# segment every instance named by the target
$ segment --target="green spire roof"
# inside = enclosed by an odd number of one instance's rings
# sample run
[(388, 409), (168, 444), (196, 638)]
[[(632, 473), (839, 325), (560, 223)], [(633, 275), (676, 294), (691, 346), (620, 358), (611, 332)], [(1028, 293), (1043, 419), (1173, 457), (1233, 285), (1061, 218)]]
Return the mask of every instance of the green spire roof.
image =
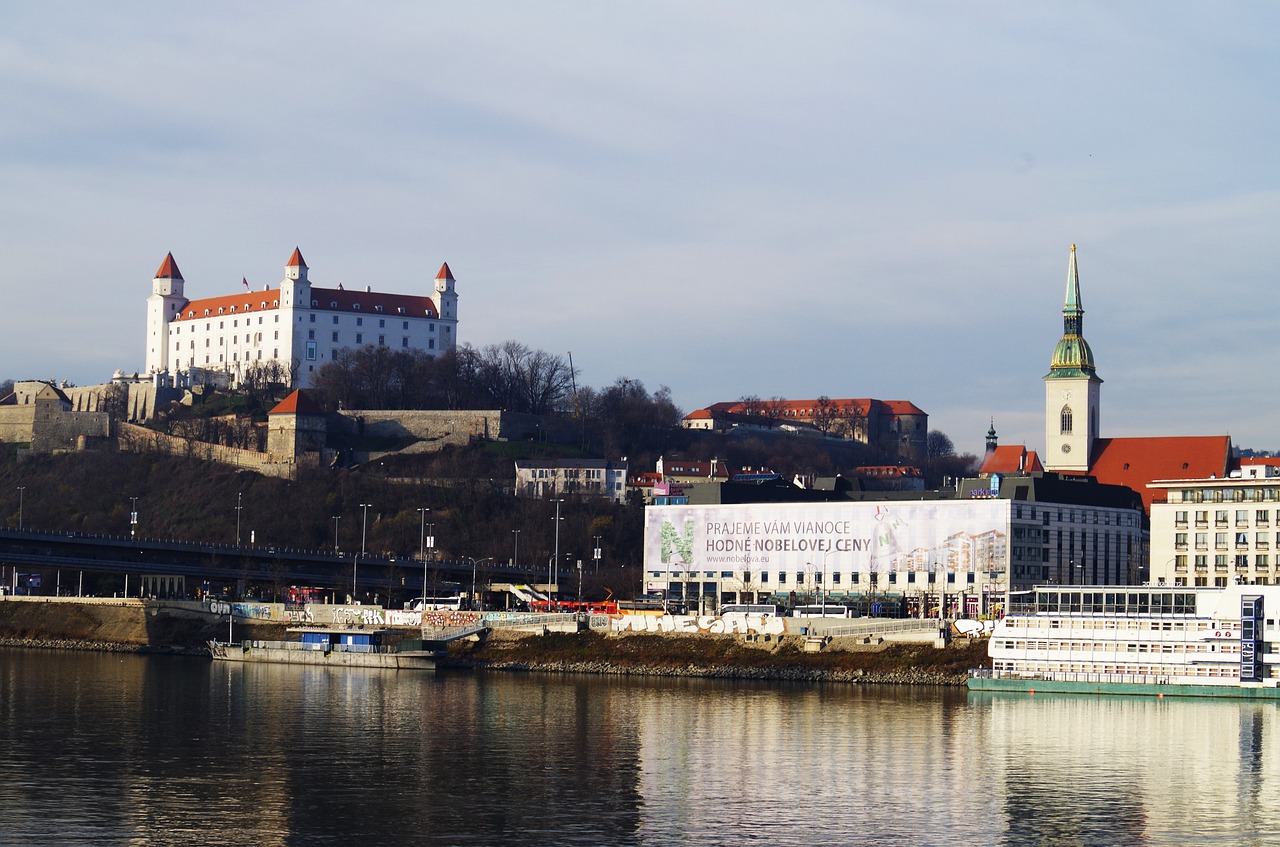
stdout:
[(1052, 355), (1050, 372), (1045, 378), (1061, 378), (1096, 377), (1094, 358), (1091, 349), (1083, 337), (1082, 328), (1084, 310), (1081, 303), (1075, 244), (1071, 244), (1068, 274), (1063, 312), (1064, 318), (1064, 332)]

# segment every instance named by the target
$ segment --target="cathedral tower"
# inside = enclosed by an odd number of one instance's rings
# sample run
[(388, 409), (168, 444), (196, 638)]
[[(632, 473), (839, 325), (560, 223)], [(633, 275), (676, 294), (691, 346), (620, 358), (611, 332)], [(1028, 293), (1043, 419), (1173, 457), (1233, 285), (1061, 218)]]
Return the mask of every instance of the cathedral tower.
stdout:
[(1087, 472), (1090, 467), (1091, 453), (1099, 431), (1099, 408), (1101, 379), (1097, 376), (1092, 351), (1083, 336), (1082, 322), (1083, 318), (1075, 248), (1073, 243), (1070, 253), (1064, 310), (1064, 332), (1053, 352), (1050, 371), (1044, 378), (1046, 390), (1045, 424), (1046, 428), (1045, 457), (1045, 470)]

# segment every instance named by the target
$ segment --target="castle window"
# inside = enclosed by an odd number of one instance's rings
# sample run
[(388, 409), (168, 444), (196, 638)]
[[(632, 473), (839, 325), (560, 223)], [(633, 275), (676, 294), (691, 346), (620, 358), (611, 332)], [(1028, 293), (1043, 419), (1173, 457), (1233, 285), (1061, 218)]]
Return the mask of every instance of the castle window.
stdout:
[(309, 322), (314, 323), (316, 322), (316, 315), (313, 313), (309, 315)]
[(354, 305), (353, 303), (353, 309), (358, 311), (361, 309), (361, 305), (359, 303), (355, 303)]
[(397, 313), (401, 314), (405, 314), (405, 308), (403, 307), (398, 307), (397, 309)]
[(385, 328), (385, 319), (380, 319), (379, 322), (379, 328)]
[(332, 334), (332, 341), (336, 343), (339, 339), (339, 334), (336, 330)]
[(403, 327), (402, 328), (407, 331), (409, 329), (409, 325), (408, 321), (404, 321), (403, 323)]
[(1073, 430), (1072, 411), (1070, 406), (1064, 406), (1060, 413), (1060, 435), (1071, 435)]
[(332, 323), (336, 326), (339, 322), (339, 316), (335, 315), (334, 315), (332, 319)]
[(402, 337), (402, 348), (409, 348), (409, 341), (408, 337)]
[(379, 334), (378, 339), (378, 346), (385, 346), (385, 336)]
[(260, 306), (262, 309), (266, 309), (267, 304), (264, 300), (263, 302), (261, 302)]
[(251, 304), (249, 303), (245, 303), (244, 306), (244, 310), (249, 311), (247, 310), (251, 310)]
[[(337, 308), (338, 304), (337, 305), (337, 301), (331, 301), (330, 304), (330, 308)], [(335, 315), (334, 321), (336, 322), (337, 321), (337, 317)]]
[(311, 302), (311, 307), (314, 308), (318, 305), (318, 301), (313, 299)]
[(381, 312), (383, 309), (382, 305), (378, 304), (380, 305), (375, 305), (375, 311)]
[(358, 317), (356, 320), (356, 324), (357, 326), (361, 326), (363, 325), (363, 321), (362, 317)]
[(355, 342), (356, 340), (356, 344), (361, 344), (363, 343), (362, 338), (362, 333), (358, 333), (357, 332)]

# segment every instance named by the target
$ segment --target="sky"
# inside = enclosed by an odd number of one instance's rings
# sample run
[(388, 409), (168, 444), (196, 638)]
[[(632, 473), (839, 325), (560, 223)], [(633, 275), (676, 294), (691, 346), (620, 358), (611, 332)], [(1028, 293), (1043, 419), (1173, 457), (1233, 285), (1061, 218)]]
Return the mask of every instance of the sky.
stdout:
[(55, 3), (18, 0), (0, 7), (0, 380), (55, 377), (89, 385), (143, 367), (145, 304), (158, 265), (171, 250), (193, 299), (278, 284), (295, 245), (303, 251), (313, 284), (424, 294), (446, 260), (458, 283), (460, 340), (478, 347), (510, 340), (573, 358), (581, 384), (603, 387), (622, 377), (669, 389), (684, 412), (745, 396), (910, 399), (963, 451), (979, 453), (992, 420), (1002, 443), (1044, 447), (1044, 376), (1059, 336), (1070, 244), (1077, 245), (1086, 335), (1102, 378), (1102, 436), (1230, 434), (1236, 446), (1280, 450), (1275, 291), (1280, 219), (1280, 6), (1271, 3), (1125, 2), (503, 2)]

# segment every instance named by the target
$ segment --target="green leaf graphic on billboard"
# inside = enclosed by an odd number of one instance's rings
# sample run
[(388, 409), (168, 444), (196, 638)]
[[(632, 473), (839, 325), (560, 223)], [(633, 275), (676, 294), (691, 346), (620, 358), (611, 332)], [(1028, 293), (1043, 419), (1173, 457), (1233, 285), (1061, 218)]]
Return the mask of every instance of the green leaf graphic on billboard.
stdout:
[(663, 563), (670, 563), (673, 549), (679, 556), (682, 563), (691, 565), (693, 561), (694, 527), (696, 522), (691, 518), (685, 518), (683, 535), (677, 533), (675, 526), (668, 520), (664, 520), (660, 532), (660, 558)]

